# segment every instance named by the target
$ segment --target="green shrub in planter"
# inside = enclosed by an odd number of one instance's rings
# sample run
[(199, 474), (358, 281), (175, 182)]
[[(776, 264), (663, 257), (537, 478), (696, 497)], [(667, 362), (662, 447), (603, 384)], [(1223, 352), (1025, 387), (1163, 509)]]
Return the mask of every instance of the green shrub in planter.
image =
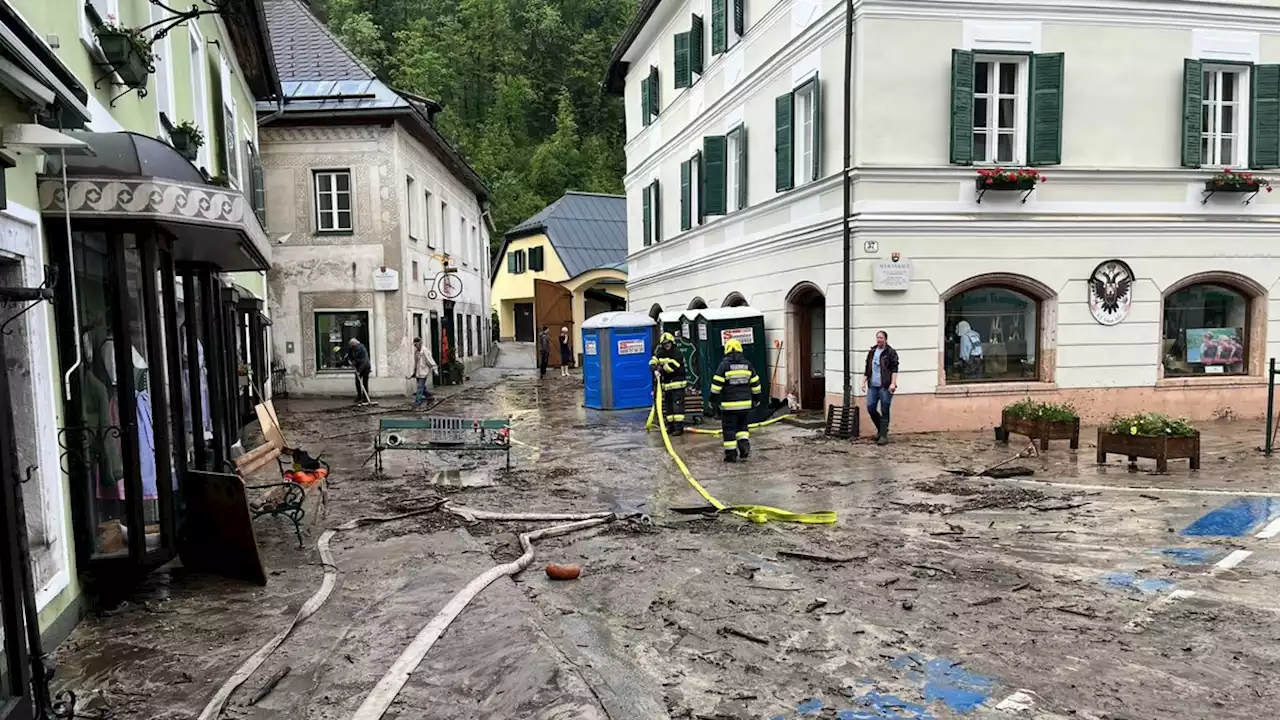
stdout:
[(1028, 398), (1004, 407), (1004, 412), (1014, 418), (1026, 420), (1046, 420), (1052, 422), (1070, 422), (1079, 420), (1079, 416), (1071, 405), (1040, 402)]
[(199, 149), (204, 143), (204, 136), (198, 127), (190, 121), (184, 121), (172, 129), (169, 134), (171, 143), (176, 150), (186, 158), (193, 161), (197, 158)]
[(1158, 413), (1139, 413), (1126, 416), (1115, 416), (1106, 427), (1106, 431), (1113, 434), (1152, 437), (1189, 437), (1194, 436), (1198, 433), (1186, 418), (1174, 418)]
[(98, 27), (95, 32), (98, 42), (107, 61), (126, 86), (135, 89), (146, 88), (148, 77), (153, 71), (154, 55), (151, 42), (140, 30), (110, 24)]

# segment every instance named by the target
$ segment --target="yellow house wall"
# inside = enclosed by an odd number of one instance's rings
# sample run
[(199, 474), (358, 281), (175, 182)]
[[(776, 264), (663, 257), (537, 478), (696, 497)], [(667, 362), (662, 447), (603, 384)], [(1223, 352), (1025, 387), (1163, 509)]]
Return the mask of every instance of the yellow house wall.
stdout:
[[(499, 314), (499, 336), (504, 339), (513, 338), (515, 333), (513, 305), (517, 302), (532, 302), (534, 295), (534, 279), (541, 279), (559, 283), (569, 279), (567, 272), (545, 233), (513, 240), (499, 259), (491, 290), (491, 307)], [(544, 270), (536, 272), (528, 271), (518, 274), (512, 274), (507, 272), (507, 253), (539, 247), (544, 248)]]
[[(616, 270), (602, 269), (588, 271), (560, 284), (573, 293), (572, 304), (573, 320), (574, 324), (573, 341), (576, 355), (580, 358), (583, 351), (581, 332), (582, 325), (585, 320), (585, 291), (602, 280), (613, 279), (626, 281), (626, 274)], [(626, 300), (628, 298), (625, 286), (607, 285), (603, 289)]]

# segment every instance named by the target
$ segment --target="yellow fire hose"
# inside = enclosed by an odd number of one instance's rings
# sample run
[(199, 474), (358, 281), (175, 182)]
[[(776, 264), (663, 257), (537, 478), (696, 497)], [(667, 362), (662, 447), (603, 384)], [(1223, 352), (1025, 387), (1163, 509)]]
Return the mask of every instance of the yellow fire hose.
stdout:
[[(666, 449), (687, 481), (715, 510), (734, 514), (756, 523), (764, 523), (771, 520), (809, 524), (831, 524), (836, 522), (836, 513), (832, 511), (818, 511), (806, 513), (798, 513), (762, 505), (739, 505), (727, 506), (711, 495), (693, 476), (684, 462), (674, 449), (667, 431), (662, 405), (663, 395), (660, 382), (655, 393), (655, 405), (651, 412), (650, 421), (656, 414), (658, 426)], [(757, 427), (767, 425), (782, 418), (778, 417), (750, 427)], [(703, 434), (714, 434), (714, 431), (702, 430)]]

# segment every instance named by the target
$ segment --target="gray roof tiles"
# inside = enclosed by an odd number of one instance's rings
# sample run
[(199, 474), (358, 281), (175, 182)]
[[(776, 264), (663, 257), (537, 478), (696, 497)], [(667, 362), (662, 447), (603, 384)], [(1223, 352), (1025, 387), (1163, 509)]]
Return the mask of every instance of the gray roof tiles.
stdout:
[(264, 4), (273, 51), (281, 81), (366, 81), (374, 78), (374, 74), (336, 39), (301, 0), (266, 0)]
[(535, 215), (511, 229), (506, 235), (507, 239), (540, 231), (544, 231), (571, 278), (596, 268), (616, 268), (625, 271), (627, 250), (626, 219), (626, 196), (603, 195), (571, 191)]

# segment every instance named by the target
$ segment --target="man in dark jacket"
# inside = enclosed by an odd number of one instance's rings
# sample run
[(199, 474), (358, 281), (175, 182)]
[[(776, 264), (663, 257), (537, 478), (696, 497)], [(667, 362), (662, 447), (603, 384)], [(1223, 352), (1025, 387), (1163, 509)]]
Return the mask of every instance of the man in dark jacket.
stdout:
[(722, 436), (725, 462), (736, 462), (739, 457), (746, 459), (750, 454), (748, 419), (751, 409), (760, 400), (762, 392), (759, 378), (749, 360), (745, 357), (741, 343), (735, 339), (730, 339), (724, 344), (725, 355), (712, 378), (709, 399), (712, 409), (722, 416)]
[(867, 397), (866, 404), (868, 414), (877, 431), (877, 445), (887, 445), (890, 420), (890, 408), (893, 396), (896, 391), (899, 368), (899, 359), (897, 353), (887, 342), (887, 332), (883, 330), (877, 332), (876, 343), (867, 353), (862, 388)]
[(540, 376), (545, 376), (547, 368), (549, 364), (551, 341), (548, 328), (544, 325), (540, 331), (537, 341), (538, 362), (539, 366)]
[(371, 401), (368, 392), (368, 384), (371, 373), (371, 360), (367, 347), (356, 338), (351, 338), (346, 352), (344, 356), (345, 363), (351, 366), (355, 370), (356, 403), (366, 403)]
[(671, 435), (681, 435), (684, 431), (684, 400), (687, 378), (682, 355), (676, 347), (674, 335), (663, 332), (649, 362), (650, 369), (659, 371), (660, 385), (657, 390), (662, 393), (662, 408), (666, 425)]

